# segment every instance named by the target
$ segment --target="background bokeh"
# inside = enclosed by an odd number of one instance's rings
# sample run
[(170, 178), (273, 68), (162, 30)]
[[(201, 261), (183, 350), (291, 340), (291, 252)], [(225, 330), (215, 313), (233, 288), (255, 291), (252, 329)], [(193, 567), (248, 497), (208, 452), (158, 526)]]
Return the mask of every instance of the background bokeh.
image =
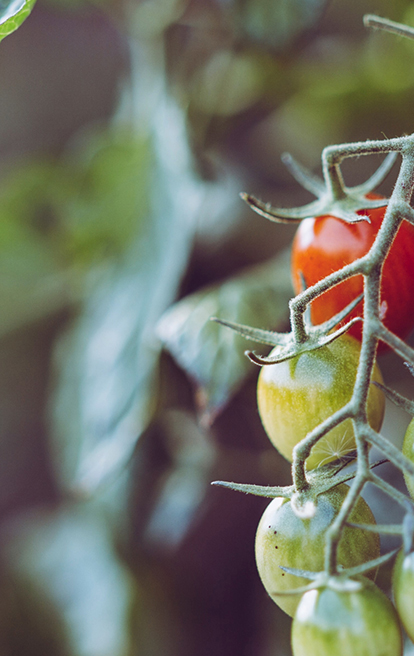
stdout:
[[(407, 0), (152, 0), (39, 0), (25, 23), (0, 44), (0, 568), (0, 653), (9, 656), (290, 656), (290, 621), (264, 593), (254, 566), (254, 530), (267, 501), (210, 486), (213, 479), (281, 485), (290, 483), (289, 465), (271, 448), (259, 421), (255, 400), (256, 368), (244, 357), (245, 341), (208, 320), (212, 316), (282, 331), (288, 326), (287, 302), (292, 295), (288, 251), (294, 227), (273, 224), (253, 214), (237, 195), (245, 190), (279, 206), (301, 205), (310, 199), (280, 163), (285, 150), (319, 175), (321, 149), (332, 143), (396, 136), (413, 131), (414, 43), (363, 28), (362, 15), (373, 12), (414, 26), (414, 3)], [(391, 354), (380, 362), (387, 384), (412, 397), (412, 376)], [(344, 163), (345, 181), (354, 185), (369, 176), (380, 162), (374, 157)], [(388, 405), (383, 433), (400, 445), (409, 417)], [(399, 510), (368, 488), (367, 494), (379, 521), (396, 520)], [(383, 466), (386, 479), (403, 488), (396, 471)], [(379, 582), (387, 590), (390, 570), (384, 569)], [(381, 188), (389, 194), (397, 167)]]

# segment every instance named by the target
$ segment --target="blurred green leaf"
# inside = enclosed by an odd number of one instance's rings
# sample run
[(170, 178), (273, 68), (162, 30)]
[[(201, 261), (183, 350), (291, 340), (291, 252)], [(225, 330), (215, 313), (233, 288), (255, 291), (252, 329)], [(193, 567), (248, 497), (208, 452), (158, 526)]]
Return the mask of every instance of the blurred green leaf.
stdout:
[(321, 18), (329, 0), (232, 0), (239, 14), (240, 27), (250, 39), (279, 52), (289, 47), (305, 32), (315, 27)]
[(36, 0), (1, 0), (0, 5), (0, 41), (13, 32), (24, 22), (31, 12), (35, 4)]
[(44, 220), (48, 221), (45, 199), (45, 190), (51, 176), (51, 167), (49, 163), (37, 162), (17, 166), (3, 179), (0, 189), (0, 305), (2, 309), (0, 317), (0, 336), (60, 309), (72, 301), (72, 285), (75, 281), (74, 271), (70, 272), (60, 260), (59, 256), (43, 226)]
[(151, 37), (158, 36), (171, 25), (174, 21), (179, 20), (184, 11), (189, 0), (147, 0), (144, 2), (130, 4), (130, 17), (133, 30), (146, 38)]
[(23, 516), (8, 529), (3, 546), (3, 555), (9, 568), (30, 585), (40, 589), (53, 604), (56, 614), (65, 628), (70, 648), (68, 651), (76, 656), (125, 656), (128, 652), (128, 615), (134, 596), (133, 584), (127, 572), (118, 560), (113, 548), (110, 535), (104, 517), (95, 506), (76, 505), (66, 507), (54, 512), (40, 512)]
[(166, 347), (199, 388), (197, 398), (205, 421), (211, 422), (224, 407), (243, 382), (256, 369), (243, 353), (250, 343), (236, 333), (210, 320), (215, 317), (267, 329), (279, 329), (288, 323), (288, 302), (293, 294), (290, 278), (289, 253), (285, 251), (273, 260), (250, 270), (225, 282), (189, 296), (178, 302), (164, 314), (158, 325), (158, 332)]
[(148, 140), (136, 137), (131, 131), (109, 130), (84, 136), (78, 148), (57, 161), (41, 159), (19, 163), (5, 176), (0, 187), (0, 304), (2, 308), (0, 319), (0, 336), (20, 326), (81, 300), (83, 276), (92, 268), (120, 257), (135, 237), (141, 221), (148, 211), (148, 181), (152, 163), (152, 153)]
[(137, 231), (137, 224), (148, 212), (148, 187), (153, 155), (149, 140), (135, 135), (131, 129), (109, 129), (79, 135), (78, 144), (59, 159), (38, 159), (20, 162), (3, 178), (0, 188), (0, 254), (7, 253), (7, 249), (21, 243), (30, 251), (31, 242), (49, 251), (48, 259), (60, 268), (73, 265), (88, 267), (108, 258), (122, 254)]
[(261, 98), (265, 87), (267, 70), (263, 68), (263, 60), (251, 53), (236, 53), (229, 50), (219, 50), (212, 55), (206, 63), (204, 67), (199, 70), (193, 79), (190, 92), (192, 102), (194, 107), (208, 114), (214, 114), (222, 116), (231, 116), (250, 107)]
[(150, 179), (153, 162), (153, 154), (149, 139), (137, 136), (131, 129), (103, 131), (90, 135), (73, 154), (61, 163), (60, 185), (56, 191), (51, 189), (51, 199), (60, 221), (61, 235), (60, 246), (68, 258), (78, 264), (87, 265), (122, 253), (137, 233), (140, 222), (144, 220), (148, 214), (149, 204), (148, 200)]
[[(6, 257), (0, 263), (0, 303), (2, 310), (0, 317), (0, 338), (24, 325), (31, 323), (71, 305), (80, 294), (79, 287), (79, 280), (75, 273), (69, 270), (57, 271), (48, 267), (50, 263), (47, 250), (41, 248), (36, 253), (36, 244), (32, 243), (27, 250), (22, 249), (20, 244), (8, 252), (10, 258), (14, 257), (12, 262)], [(43, 261), (39, 256), (41, 252), (45, 255)]]
[(155, 334), (155, 325), (162, 314), (174, 300), (182, 274), (186, 267), (195, 231), (203, 209), (212, 197), (222, 198), (215, 208), (216, 213), (227, 200), (220, 185), (202, 182), (194, 175), (187, 143), (183, 115), (175, 104), (166, 99), (153, 114), (155, 163), (147, 186), (150, 199), (150, 208), (145, 217), (137, 222), (137, 232), (125, 256), (118, 262), (107, 268), (97, 281), (91, 281), (91, 291), (81, 316), (61, 347), (57, 360), (58, 384), (52, 407), (53, 425), (53, 446), (57, 471), (64, 486), (93, 490), (108, 476), (119, 472), (129, 460), (140, 435), (150, 420), (156, 398), (156, 372), (161, 345)]

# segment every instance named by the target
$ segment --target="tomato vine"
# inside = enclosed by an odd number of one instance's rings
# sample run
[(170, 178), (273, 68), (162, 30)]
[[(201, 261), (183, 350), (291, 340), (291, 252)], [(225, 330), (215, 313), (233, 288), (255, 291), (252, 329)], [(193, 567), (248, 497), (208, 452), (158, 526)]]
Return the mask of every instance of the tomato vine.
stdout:
[[(368, 220), (369, 213), (384, 207), (382, 222), (368, 251), (306, 288), (306, 276), (303, 277), (303, 290), (290, 301), (290, 333), (278, 333), (218, 320), (250, 339), (273, 347), (269, 356), (262, 356), (250, 351), (246, 353), (253, 362), (263, 367), (278, 365), (288, 360), (296, 363), (304, 355), (326, 348), (362, 319), (362, 337), (351, 398), (308, 432), (292, 449), (292, 485), (286, 488), (256, 486), (217, 482), (230, 488), (273, 498), (282, 497), (289, 499), (294, 513), (305, 522), (315, 516), (319, 496), (346, 480), (350, 481), (349, 489), (325, 533), (324, 570), (319, 572), (286, 569), (289, 573), (310, 579), (309, 589), (336, 589), (335, 594), (345, 592), (351, 578), (367, 572), (372, 566), (372, 562), (344, 570), (338, 562), (338, 546), (365, 485), (371, 482), (403, 506), (406, 516), (402, 526), (358, 526), (362, 530), (402, 535), (405, 555), (413, 552), (414, 536), (414, 503), (410, 496), (399, 491), (375, 473), (369, 459), (370, 446), (376, 446), (389, 461), (403, 473), (410, 491), (414, 488), (414, 459), (412, 455), (412, 426), (402, 453), (368, 422), (368, 398), (379, 342), (392, 349), (413, 371), (414, 365), (414, 349), (385, 325), (381, 304), (381, 287), (384, 263), (402, 226), (414, 225), (414, 211), (410, 204), (414, 188), (414, 134), (402, 137), (329, 146), (322, 151), (323, 180), (317, 178), (286, 154), (283, 159), (296, 179), (316, 196), (316, 200), (302, 207), (294, 208), (275, 208), (246, 193), (241, 196), (255, 212), (277, 223), (298, 223), (313, 217), (334, 217), (349, 225)], [(312, 471), (307, 469), (306, 462), (312, 450), (331, 430), (347, 422), (352, 421), (356, 450), (356, 470), (348, 476), (341, 471), (347, 463), (337, 462)], [(320, 325), (312, 325), (309, 316), (310, 305), (316, 299), (323, 301), (323, 294), (355, 276), (363, 276), (363, 318), (351, 314), (361, 301), (361, 296), (354, 299), (343, 309)], [(346, 187), (340, 167), (346, 159), (379, 154), (387, 155), (376, 173), (364, 183), (353, 187)], [(414, 29), (379, 17), (369, 15), (364, 17), (364, 25), (414, 39)], [(398, 154), (402, 159), (395, 186), (389, 200), (372, 193), (391, 168)], [(414, 403), (403, 398), (380, 383), (376, 383), (392, 400), (414, 415)], [(390, 553), (377, 560), (384, 562), (396, 553)], [(398, 568), (394, 579), (399, 581), (401, 577)], [(295, 422), (291, 416), (293, 431)]]

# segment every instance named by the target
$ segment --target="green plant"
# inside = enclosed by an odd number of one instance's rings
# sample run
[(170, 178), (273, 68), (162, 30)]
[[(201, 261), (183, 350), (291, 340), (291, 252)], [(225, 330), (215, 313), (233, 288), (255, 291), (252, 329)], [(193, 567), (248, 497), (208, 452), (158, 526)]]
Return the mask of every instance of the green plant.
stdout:
[[(317, 356), (334, 344), (340, 344), (344, 334), (361, 321), (353, 313), (362, 299), (359, 282), (363, 276), (363, 321), (361, 349), (355, 360), (352, 393), (343, 396), (327, 417), (319, 417), (316, 426), (311, 422), (292, 450), (292, 486), (281, 488), (216, 482), (233, 489), (263, 496), (288, 498), (284, 504), (303, 526), (317, 516), (322, 496), (343, 480), (344, 458), (310, 471), (308, 459), (333, 429), (345, 429), (345, 422), (352, 422), (356, 448), (356, 470), (348, 474), (350, 488), (324, 532), (324, 559), (311, 571), (288, 566), (297, 551), (292, 538), (291, 548), (283, 547), (287, 567), (282, 564), (279, 553), (273, 557), (275, 568), (284, 567), (284, 573), (306, 579), (310, 582), (302, 588), (292, 584), (292, 591), (304, 593), (293, 622), (292, 643), (295, 656), (334, 654), (394, 655), (401, 653), (402, 645), (398, 618), (392, 603), (373, 585), (359, 577), (374, 566), (372, 562), (344, 569), (341, 565), (341, 542), (348, 525), (369, 531), (403, 536), (405, 561), (410, 562), (414, 535), (414, 505), (412, 499), (378, 476), (369, 460), (370, 446), (376, 446), (392, 464), (403, 472), (409, 486), (414, 476), (410, 428), (402, 452), (378, 432), (380, 424), (371, 426), (370, 391), (379, 342), (393, 350), (412, 369), (414, 365), (414, 349), (403, 340), (412, 325), (412, 317), (407, 321), (393, 318), (408, 303), (412, 304), (412, 254), (401, 255), (402, 243), (411, 247), (414, 212), (410, 204), (414, 186), (414, 138), (413, 134), (398, 138), (368, 141), (326, 147), (322, 154), (323, 181), (316, 178), (287, 155), (285, 162), (298, 181), (317, 196), (317, 200), (305, 206), (291, 209), (275, 208), (248, 194), (241, 195), (249, 206), (259, 214), (275, 222), (288, 223), (305, 221), (343, 224), (345, 234), (372, 219), (364, 238), (360, 237), (344, 258), (332, 255), (327, 245), (315, 253), (305, 247), (303, 255), (294, 254), (294, 273), (298, 294), (290, 302), (290, 333), (280, 333), (253, 328), (222, 320), (217, 321), (250, 339), (273, 347), (270, 355), (264, 356), (248, 351), (249, 358), (264, 369), (259, 378), (259, 406), (265, 426), (273, 442), (280, 448), (281, 439), (280, 420), (270, 429), (265, 423), (283, 402), (289, 414), (286, 423), (294, 434), (304, 406), (306, 416), (311, 414), (311, 389), (318, 373)], [(369, 481), (403, 507), (405, 514), (404, 523), (393, 526), (374, 526), (368, 522), (353, 522), (352, 515), (360, 502), (361, 491)], [(265, 383), (265, 395), (272, 379), (266, 370), (275, 371), (287, 362), (284, 371), (296, 371), (305, 355), (312, 363), (306, 373), (309, 398), (298, 392), (288, 404), (276, 394), (263, 407), (261, 386)], [(363, 184), (351, 187), (345, 185), (341, 170), (343, 160), (374, 154), (389, 154), (375, 174)], [(401, 155), (401, 164), (392, 196), (386, 199), (373, 193), (395, 161), (396, 154)], [(414, 38), (414, 29), (373, 16), (365, 16), (365, 25)], [(326, 305), (322, 324), (313, 326), (309, 317), (311, 304), (316, 300), (322, 305), (330, 293), (339, 298), (338, 305)], [(401, 397), (377, 380), (376, 384), (394, 401), (413, 414), (413, 403)], [(398, 567), (393, 580), (397, 590), (403, 589)], [(395, 555), (395, 550), (374, 561), (377, 566)], [(358, 282), (356, 287), (349, 286), (346, 296), (342, 297), (342, 291), (353, 278)], [(348, 385), (345, 374), (332, 388)], [(344, 358), (338, 357), (338, 369), (344, 368)], [(283, 446), (281, 450), (289, 457), (289, 450)], [(259, 536), (264, 530), (263, 523), (259, 528)]]

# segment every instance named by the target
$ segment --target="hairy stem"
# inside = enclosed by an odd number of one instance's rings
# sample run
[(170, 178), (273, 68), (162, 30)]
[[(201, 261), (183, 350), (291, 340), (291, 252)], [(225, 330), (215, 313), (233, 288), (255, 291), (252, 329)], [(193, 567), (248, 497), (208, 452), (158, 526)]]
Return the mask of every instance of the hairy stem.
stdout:
[(325, 557), (326, 572), (330, 575), (337, 572), (337, 548), (346, 522), (366, 482), (371, 481), (405, 506), (410, 503), (407, 497), (385, 483), (370, 471), (368, 458), (369, 444), (376, 444), (397, 467), (413, 476), (414, 466), (397, 449), (369, 426), (367, 415), (367, 404), (372, 372), (375, 362), (378, 339), (386, 341), (403, 357), (414, 364), (414, 351), (385, 328), (380, 319), (380, 293), (383, 264), (406, 213), (408, 219), (412, 221), (412, 211), (407, 211), (414, 186), (414, 140), (412, 136), (403, 138), (334, 146), (324, 149), (322, 157), (323, 169), (328, 191), (334, 199), (340, 198), (345, 189), (339, 167), (344, 158), (367, 154), (396, 151), (402, 154), (402, 162), (397, 181), (380, 229), (369, 252), (361, 258), (333, 273), (295, 297), (290, 303), (292, 329), (298, 341), (304, 341), (306, 337), (304, 314), (310, 302), (342, 281), (355, 275), (364, 275), (364, 321), (360, 357), (352, 397), (349, 403), (314, 429), (294, 448), (292, 471), (294, 486), (298, 493), (304, 492), (311, 486), (306, 476), (305, 463), (313, 446), (330, 430), (349, 417), (353, 419), (357, 451), (357, 472), (339, 513), (327, 533)]

